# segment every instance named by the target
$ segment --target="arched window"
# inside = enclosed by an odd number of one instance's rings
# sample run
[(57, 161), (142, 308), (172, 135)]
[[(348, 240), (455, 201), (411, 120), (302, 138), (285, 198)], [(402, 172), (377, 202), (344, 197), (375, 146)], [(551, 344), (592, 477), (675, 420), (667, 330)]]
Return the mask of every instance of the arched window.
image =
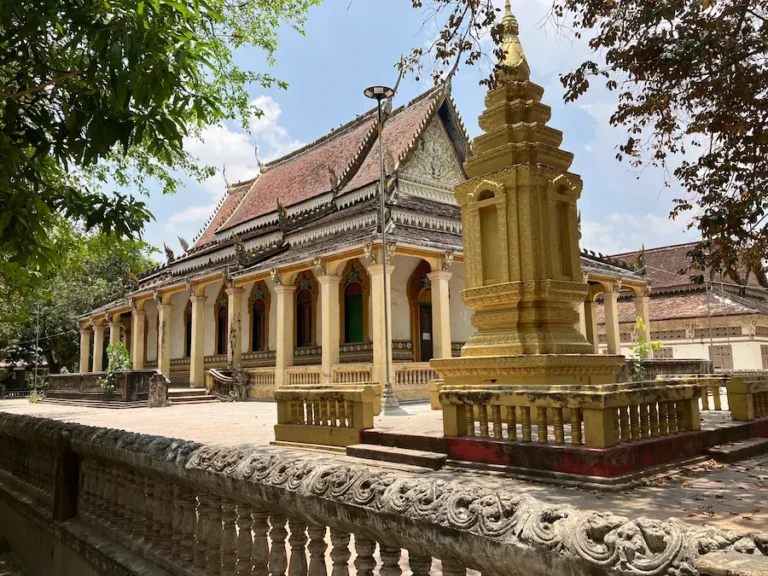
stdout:
[(341, 336), (341, 344), (366, 342), (369, 337), (369, 311), (370, 283), (367, 272), (359, 260), (355, 259), (347, 263), (341, 276), (341, 288), (339, 296), (340, 302), (340, 310), (343, 324)]
[(431, 360), (433, 355), (432, 309), (431, 304), (431, 282), (427, 275), (430, 271), (430, 266), (426, 261), (422, 260), (411, 275), (407, 285), (411, 323), (411, 335), (415, 362), (425, 362)]
[(303, 271), (298, 274), (294, 284), (296, 287), (296, 294), (295, 301), (296, 305), (295, 328), (295, 343), (297, 348), (317, 346), (315, 337), (316, 331), (315, 317), (316, 313), (318, 289), (316, 280), (310, 271)]
[(265, 351), (269, 349), (269, 324), (270, 302), (270, 293), (268, 288), (264, 281), (257, 281), (253, 286), (249, 298), (250, 324), (250, 339), (249, 350), (254, 352), (261, 351)]
[[(192, 337), (192, 320), (191, 301), (188, 301), (184, 313), (185, 337), (185, 346), (184, 353), (185, 357), (191, 357)], [(158, 347), (160, 344), (158, 340)]]
[(215, 334), (216, 339), (215, 344), (215, 353), (219, 355), (223, 354), (227, 354), (228, 336), (228, 298), (223, 285), (214, 304)]

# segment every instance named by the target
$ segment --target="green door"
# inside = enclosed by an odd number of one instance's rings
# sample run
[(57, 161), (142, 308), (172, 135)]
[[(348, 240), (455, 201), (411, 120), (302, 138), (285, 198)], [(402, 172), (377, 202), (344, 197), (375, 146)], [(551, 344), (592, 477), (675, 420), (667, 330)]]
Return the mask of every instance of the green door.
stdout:
[(345, 294), (345, 343), (356, 343), (364, 341), (363, 318), (363, 297), (362, 293), (356, 293), (350, 294), (349, 291)]

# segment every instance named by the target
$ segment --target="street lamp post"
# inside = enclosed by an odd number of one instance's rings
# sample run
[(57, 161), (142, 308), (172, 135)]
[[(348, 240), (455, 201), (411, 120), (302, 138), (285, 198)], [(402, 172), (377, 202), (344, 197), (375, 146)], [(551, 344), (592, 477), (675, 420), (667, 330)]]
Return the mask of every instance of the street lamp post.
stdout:
[[(385, 179), (383, 161), (382, 116), (382, 101), (394, 96), (394, 91), (390, 88), (383, 86), (373, 86), (364, 91), (364, 96), (377, 100), (380, 178), (379, 182), (380, 200), (380, 215), (382, 242), (382, 259), (384, 314), (385, 346), (391, 347), (389, 335), (389, 301), (387, 287), (387, 255), (385, 209)], [(382, 408), (384, 413), (402, 413), (393, 388), (391, 380), (390, 359), (391, 350), (385, 350), (385, 380), (382, 398)]]

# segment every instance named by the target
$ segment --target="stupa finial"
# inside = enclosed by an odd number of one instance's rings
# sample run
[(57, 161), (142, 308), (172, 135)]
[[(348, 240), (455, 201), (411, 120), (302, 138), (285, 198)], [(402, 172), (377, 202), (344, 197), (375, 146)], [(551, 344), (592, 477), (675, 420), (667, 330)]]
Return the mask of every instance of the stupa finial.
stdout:
[(516, 18), (512, 12), (511, 7), (510, 0), (506, 0), (505, 5), (505, 13), (502, 19), (502, 24), (504, 28), (503, 38), (501, 48), (503, 55), (500, 64), (503, 67), (502, 74), (506, 80), (519, 81), (525, 81), (529, 79), (530, 75), (530, 70), (521, 44), (519, 38), (519, 26)]

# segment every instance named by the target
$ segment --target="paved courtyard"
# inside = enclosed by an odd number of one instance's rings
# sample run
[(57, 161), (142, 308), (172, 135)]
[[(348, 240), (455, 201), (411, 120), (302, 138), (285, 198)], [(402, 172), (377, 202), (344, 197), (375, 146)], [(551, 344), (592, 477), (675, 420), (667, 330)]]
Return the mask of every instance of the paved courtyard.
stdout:
[[(660, 518), (676, 517), (692, 523), (707, 524), (740, 531), (758, 531), (768, 534), (768, 455), (732, 465), (723, 465), (713, 461), (682, 468), (663, 478), (650, 481), (644, 486), (621, 492), (601, 492), (573, 487), (569, 488), (494, 476), (486, 477), (488, 481), (510, 490), (519, 491), (552, 503), (567, 503), (585, 509), (603, 510), (630, 517), (646, 516)], [(245, 447), (269, 444), (274, 438), (273, 429), (276, 419), (275, 404), (268, 402), (221, 403), (173, 406), (159, 409), (140, 408), (119, 410), (39, 404), (33, 404), (26, 400), (5, 400), (0, 403), (0, 412), (31, 415), (150, 434), (172, 436), (213, 444)], [(441, 411), (431, 411), (428, 403), (404, 405), (407, 416), (376, 417), (376, 428), (407, 431), (414, 434), (440, 434), (442, 428)], [(476, 476), (482, 473), (445, 469), (429, 473), (439, 477), (451, 478)], [(727, 413), (705, 413), (705, 426), (727, 417)], [(334, 454), (333, 458), (348, 458), (340, 454)]]

